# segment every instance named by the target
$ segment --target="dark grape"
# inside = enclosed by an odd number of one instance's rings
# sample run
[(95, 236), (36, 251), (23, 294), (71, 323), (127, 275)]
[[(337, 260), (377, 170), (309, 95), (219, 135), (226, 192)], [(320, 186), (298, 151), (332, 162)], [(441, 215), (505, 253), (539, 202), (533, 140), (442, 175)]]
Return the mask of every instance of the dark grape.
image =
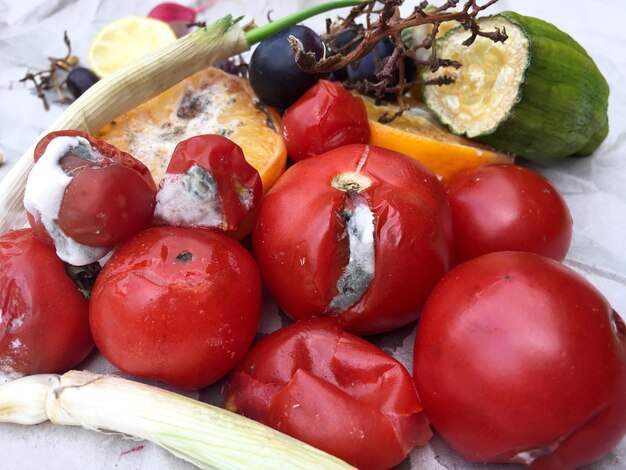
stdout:
[[(340, 53), (345, 55), (353, 51), (358, 45), (360, 41), (356, 40), (358, 33), (355, 29), (350, 28), (342, 31), (333, 40), (329, 42), (328, 46), (332, 54), (333, 53)], [(330, 80), (339, 81), (344, 81), (348, 79), (347, 68), (343, 68), (332, 72), (329, 78)]]
[[(393, 41), (389, 38), (385, 38), (378, 42), (370, 52), (358, 61), (341, 70), (337, 78), (343, 81), (348, 80), (352, 82), (358, 82), (366, 80), (372, 83), (380, 82), (376, 74), (381, 71), (385, 64), (386, 59), (392, 54), (395, 48)], [(408, 82), (414, 81), (416, 77), (416, 65), (414, 61), (408, 58), (404, 58), (405, 76), (405, 80)], [(357, 34), (350, 30), (346, 30), (343, 44), (348, 44), (351, 34), (352, 40)], [(399, 75), (396, 67), (393, 73), (393, 83), (397, 85)], [(344, 54), (357, 47), (358, 43), (350, 46)], [(341, 48), (341, 44), (342, 35), (339, 35), (336, 42)]]
[(67, 82), (67, 88), (75, 99), (79, 97), (89, 88), (98, 81), (98, 77), (89, 69), (81, 67), (76, 67), (68, 73), (66, 84)]
[(379, 81), (375, 74), (383, 68), (386, 59), (393, 53), (395, 46), (390, 38), (385, 38), (377, 43), (370, 52), (357, 62), (346, 66), (348, 78), (352, 81), (361, 81), (366, 80), (374, 83)]
[(318, 60), (323, 57), (323, 45), (319, 36), (310, 28), (296, 24), (262, 41), (257, 47), (251, 57), (249, 71), (249, 78), (252, 88), (263, 103), (280, 108), (286, 108), (292, 104), (320, 79), (320, 75), (306, 73), (296, 63), (288, 39), (290, 35), (299, 39), (303, 44), (305, 51), (311, 51), (315, 53)]
[(239, 69), (237, 65), (233, 60), (227, 59), (214, 64), (216, 65), (214, 66), (229, 74), (236, 75), (238, 75), (239, 71)]

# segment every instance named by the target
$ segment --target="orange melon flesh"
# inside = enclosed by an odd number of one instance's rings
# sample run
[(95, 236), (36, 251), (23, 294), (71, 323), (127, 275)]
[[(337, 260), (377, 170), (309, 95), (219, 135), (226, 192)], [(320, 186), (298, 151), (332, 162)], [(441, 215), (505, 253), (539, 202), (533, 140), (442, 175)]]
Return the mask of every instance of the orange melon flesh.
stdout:
[(264, 191), (269, 190), (285, 170), (287, 154), (280, 132), (280, 118), (275, 111), (261, 104), (254, 94), (247, 80), (224, 72), (215, 68), (208, 68), (181, 82), (172, 88), (116, 119), (98, 132), (96, 136), (131, 154), (148, 166), (157, 184), (163, 177), (171, 155), (178, 142), (197, 135), (217, 133), (226, 136), (241, 147), (247, 160), (260, 173)]

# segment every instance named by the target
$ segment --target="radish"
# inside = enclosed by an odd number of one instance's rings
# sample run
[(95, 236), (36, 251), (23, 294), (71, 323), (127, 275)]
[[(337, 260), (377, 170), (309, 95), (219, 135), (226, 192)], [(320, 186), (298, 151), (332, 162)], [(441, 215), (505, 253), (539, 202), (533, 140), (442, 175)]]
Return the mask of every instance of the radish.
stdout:
[(159, 4), (150, 11), (147, 16), (156, 19), (166, 22), (171, 25), (178, 36), (186, 35), (189, 31), (189, 25), (196, 22), (196, 18), (197, 14), (202, 12), (216, 4), (220, 0), (211, 0), (197, 7), (189, 7), (171, 2), (166, 2)]

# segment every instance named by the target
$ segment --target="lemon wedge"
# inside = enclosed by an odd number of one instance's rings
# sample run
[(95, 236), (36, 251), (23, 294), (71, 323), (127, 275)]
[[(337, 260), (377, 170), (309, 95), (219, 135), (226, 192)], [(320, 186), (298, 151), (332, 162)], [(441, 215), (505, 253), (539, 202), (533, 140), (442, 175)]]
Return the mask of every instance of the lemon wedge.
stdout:
[(101, 78), (112, 73), (138, 58), (156, 50), (176, 40), (176, 35), (172, 28), (165, 22), (150, 18), (138, 16), (130, 16), (118, 19), (108, 24), (96, 35), (91, 44), (88, 54), (88, 62), (91, 69)]

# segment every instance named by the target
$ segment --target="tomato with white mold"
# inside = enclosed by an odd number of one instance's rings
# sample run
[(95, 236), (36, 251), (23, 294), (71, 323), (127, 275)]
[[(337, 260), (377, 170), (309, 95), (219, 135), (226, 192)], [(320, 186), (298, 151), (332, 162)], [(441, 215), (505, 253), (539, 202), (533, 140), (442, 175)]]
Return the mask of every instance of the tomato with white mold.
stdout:
[(79, 131), (55, 131), (41, 139), (34, 151), (35, 163), (28, 176), (25, 192), (24, 203), (31, 226), (40, 240), (56, 248), (57, 254), (62, 260), (73, 265), (85, 265), (96, 261), (108, 253), (113, 246), (126, 240), (151, 224), (155, 204), (156, 186), (147, 167), (130, 155), (105, 142)]
[(252, 235), (254, 250), (265, 284), (283, 310), (295, 320), (324, 315), (338, 317), (346, 330), (358, 334), (370, 334), (388, 331), (415, 320), (429, 292), (452, 264), (452, 226), (450, 209), (443, 186), (432, 173), (418, 162), (402, 154), (374, 146), (356, 144), (337, 148), (322, 155), (305, 159), (293, 165), (261, 201)]
[(224, 136), (213, 134), (206, 134), (193, 137), (180, 142), (176, 147), (169, 162), (165, 178), (161, 181), (156, 200), (155, 217), (156, 221), (165, 225), (211, 228), (223, 231), (231, 231), (237, 229), (259, 202), (262, 195), (262, 182), (258, 171), (246, 161), (243, 151), (237, 144)]

